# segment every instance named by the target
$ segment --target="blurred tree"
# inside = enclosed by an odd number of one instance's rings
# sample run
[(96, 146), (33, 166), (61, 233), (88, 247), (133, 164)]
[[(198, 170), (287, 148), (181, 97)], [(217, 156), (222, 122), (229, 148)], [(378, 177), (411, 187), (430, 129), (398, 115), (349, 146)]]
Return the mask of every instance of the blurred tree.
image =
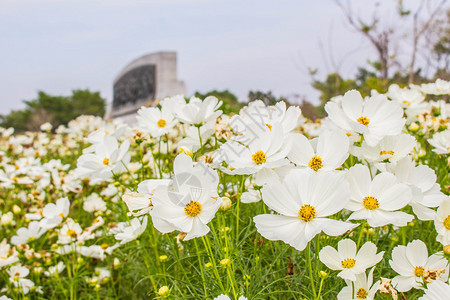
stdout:
[(313, 80), (312, 85), (315, 89), (321, 92), (320, 98), (321, 104), (318, 109), (319, 115), (324, 113), (323, 107), (326, 103), (328, 101), (333, 97), (344, 94), (348, 90), (357, 88), (356, 80), (348, 79), (343, 79), (339, 74), (335, 73), (330, 73), (324, 81)]
[(427, 36), (427, 45), (433, 46), (431, 52), (433, 56), (429, 58), (432, 59), (437, 66), (437, 70), (434, 78), (439, 78), (447, 80), (450, 80), (450, 14), (450, 8), (446, 13), (446, 18), (437, 20), (433, 25), (433, 29), (431, 32), (431, 36)]
[[(319, 113), (324, 113), (323, 107), (331, 97), (339, 95), (350, 89), (358, 89), (365, 96), (370, 95), (373, 90), (384, 93), (389, 85), (395, 83), (405, 87), (412, 82), (418, 84), (440, 78), (450, 80), (449, 70), (450, 64), (450, 9), (444, 10), (446, 0), (420, 0), (416, 6), (406, 3), (410, 6), (407, 10), (402, 0), (396, 1), (397, 9), (396, 13), (397, 17), (395, 24), (389, 24), (376, 9), (381, 4), (376, 2), (371, 21), (363, 20), (360, 14), (353, 10), (351, 1), (333, 0), (341, 9), (348, 24), (355, 31), (367, 39), (377, 55), (376, 60), (367, 60), (367, 65), (359, 67), (353, 78), (343, 79), (338, 70), (339, 64), (334, 64), (335, 70), (327, 75), (324, 80), (319, 80), (315, 77), (318, 70), (309, 71), (312, 78), (312, 86), (321, 93), (320, 98), (321, 104), (317, 109)], [(399, 43), (401, 47), (401, 61), (395, 47)], [(417, 62), (417, 58), (422, 58), (420, 68)]]
[(197, 92), (193, 95), (196, 97), (203, 99), (209, 96), (214, 96), (223, 102), (221, 109), (225, 114), (234, 113), (238, 114), (240, 110), (244, 105), (244, 103), (239, 102), (237, 96), (227, 90), (221, 91), (214, 90), (204, 94)]
[(287, 102), (285, 98), (281, 97), (277, 97), (273, 95), (271, 91), (266, 92), (258, 91), (249, 91), (248, 96), (248, 102), (259, 100), (263, 101), (266, 105), (273, 105), (280, 101), (284, 101)]
[(53, 96), (39, 90), (37, 99), (23, 101), (26, 105), (25, 109), (12, 111), (9, 115), (0, 116), (0, 126), (5, 127), (14, 127), (16, 131), (35, 130), (39, 130), (40, 125), (46, 122), (50, 122), (54, 128), (60, 125), (65, 125), (71, 120), (83, 114), (103, 116), (105, 112), (105, 101), (98, 92), (92, 92), (88, 90), (73, 90), (71, 96)]

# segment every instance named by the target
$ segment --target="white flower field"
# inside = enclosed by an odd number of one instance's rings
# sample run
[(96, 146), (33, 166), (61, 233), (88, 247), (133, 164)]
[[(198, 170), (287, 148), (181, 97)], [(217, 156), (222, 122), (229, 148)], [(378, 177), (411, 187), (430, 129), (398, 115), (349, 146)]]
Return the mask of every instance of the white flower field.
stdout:
[(450, 126), (450, 82), (439, 79), (435, 82), (403, 88), (393, 84), (386, 94), (373, 93), (365, 99), (356, 89), (333, 98), (325, 106), (326, 118), (314, 122), (303, 117), (299, 107), (280, 102), (268, 107), (261, 101), (253, 101), (234, 115), (222, 114), (220, 100), (214, 97), (185, 99), (182, 95), (163, 99), (158, 106), (140, 108), (136, 124), (133, 128), (118, 120), (106, 121), (98, 117), (82, 116), (59, 128), (43, 123), (40, 132), (15, 133), (11, 127), (0, 130), (0, 299), (356, 299), (408, 299), (449, 300), (450, 218)]

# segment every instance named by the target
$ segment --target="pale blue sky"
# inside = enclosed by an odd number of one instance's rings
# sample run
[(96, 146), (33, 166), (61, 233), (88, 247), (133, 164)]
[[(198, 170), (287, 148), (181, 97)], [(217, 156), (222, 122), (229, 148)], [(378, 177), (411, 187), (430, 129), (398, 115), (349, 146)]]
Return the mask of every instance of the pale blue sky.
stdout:
[(334, 70), (330, 63), (325, 62), (319, 46), (319, 40), (323, 43), (327, 53), (332, 52), (335, 60), (340, 61), (345, 57), (339, 69), (343, 74), (351, 74), (372, 55), (369, 45), (358, 35), (349, 31), (339, 10), (331, 0), (304, 1), (300, 0), (227, 0), (167, 0), (163, 1), (113, 0), (98, 1), (94, 0), (0, 0), (0, 114), (22, 107), (21, 100), (35, 98), (37, 89), (53, 94), (69, 94), (72, 89), (85, 88), (100, 92), (110, 102), (112, 97), (112, 81), (122, 68), (136, 57), (155, 51), (174, 50), (178, 52), (178, 76), (186, 83), (189, 95), (197, 90), (204, 92), (214, 89), (228, 89), (244, 99), (249, 90), (271, 90), (277, 95), (305, 94), (313, 101), (318, 96), (311, 88), (307, 67), (319, 68), (321, 75)]

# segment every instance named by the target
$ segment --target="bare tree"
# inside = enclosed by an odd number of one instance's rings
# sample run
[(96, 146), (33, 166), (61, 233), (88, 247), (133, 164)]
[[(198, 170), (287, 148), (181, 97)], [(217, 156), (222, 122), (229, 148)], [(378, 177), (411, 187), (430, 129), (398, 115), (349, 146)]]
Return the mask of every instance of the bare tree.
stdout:
[(380, 75), (381, 79), (387, 79), (390, 65), (390, 45), (391, 37), (393, 33), (392, 29), (378, 28), (379, 20), (378, 16), (374, 13), (371, 22), (365, 22), (357, 16), (352, 9), (351, 2), (347, 1), (346, 4), (338, 0), (334, 0), (336, 4), (340, 7), (349, 24), (358, 32), (368, 39), (376, 51), (378, 56)]
[(419, 17), (427, 1), (423, 0), (420, 3), (419, 7), (413, 16), (413, 35), (412, 33), (413, 40), (411, 57), (409, 65), (409, 83), (412, 83), (414, 78), (415, 68), (416, 59), (418, 51), (418, 46), (420, 41), (429, 30), (434, 21), (437, 16), (442, 10), (442, 8), (447, 1), (448, 0), (443, 0), (436, 5), (436, 6), (429, 14), (425, 20), (425, 21), (420, 22)]
[[(416, 70), (417, 58), (420, 50), (419, 45), (433, 29), (434, 22), (440, 13), (444, 11), (443, 8), (448, 0), (441, 0), (438, 2), (430, 0), (421, 0), (417, 8), (413, 12), (409, 10), (404, 9), (402, 0), (398, 1), (398, 24), (385, 27), (380, 26), (381, 21), (378, 15), (374, 11), (371, 21), (363, 21), (353, 10), (350, 1), (334, 0), (336, 4), (342, 11), (349, 25), (367, 39), (376, 51), (378, 58), (378, 67), (380, 79), (388, 79), (390, 68), (395, 65), (399, 66), (403, 71), (407, 72), (410, 84), (413, 81)], [(400, 62), (398, 62), (392, 52), (392, 44), (402, 35), (408, 39), (411, 38), (411, 42), (407, 41), (402, 41), (402, 45), (408, 45), (410, 48), (408, 64), (402, 68)], [(400, 23), (407, 24), (406, 28), (412, 31), (402, 33)], [(412, 15), (412, 20), (408, 17)]]

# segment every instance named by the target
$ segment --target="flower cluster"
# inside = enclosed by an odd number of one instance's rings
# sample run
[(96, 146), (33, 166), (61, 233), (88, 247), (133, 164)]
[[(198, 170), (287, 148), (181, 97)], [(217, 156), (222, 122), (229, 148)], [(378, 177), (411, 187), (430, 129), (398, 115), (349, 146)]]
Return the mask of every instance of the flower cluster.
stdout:
[(105, 121), (97, 117), (83, 116), (55, 129), (44, 123), (39, 133), (14, 133), (13, 129), (0, 129), (0, 217), (2, 230), (0, 247), (1, 291), (3, 299), (39, 294), (69, 298), (82, 297), (91, 290), (100, 298), (155, 298), (232, 299), (270, 298), (277, 294), (287, 298), (329, 299), (374, 299), (377, 294), (398, 299), (398, 293), (424, 299), (444, 299), (449, 290), (450, 224), (449, 170), (450, 130), (448, 126), (450, 82), (438, 80), (434, 83), (404, 87), (391, 85), (385, 95), (375, 92), (365, 98), (355, 89), (331, 100), (325, 105), (326, 118), (314, 123), (302, 116), (301, 109), (282, 102), (269, 106), (258, 100), (251, 102), (236, 115), (222, 114), (220, 100), (214, 97), (185, 99), (182, 95), (164, 99), (153, 107), (142, 107), (137, 114), (136, 125), (132, 127), (119, 121)]

